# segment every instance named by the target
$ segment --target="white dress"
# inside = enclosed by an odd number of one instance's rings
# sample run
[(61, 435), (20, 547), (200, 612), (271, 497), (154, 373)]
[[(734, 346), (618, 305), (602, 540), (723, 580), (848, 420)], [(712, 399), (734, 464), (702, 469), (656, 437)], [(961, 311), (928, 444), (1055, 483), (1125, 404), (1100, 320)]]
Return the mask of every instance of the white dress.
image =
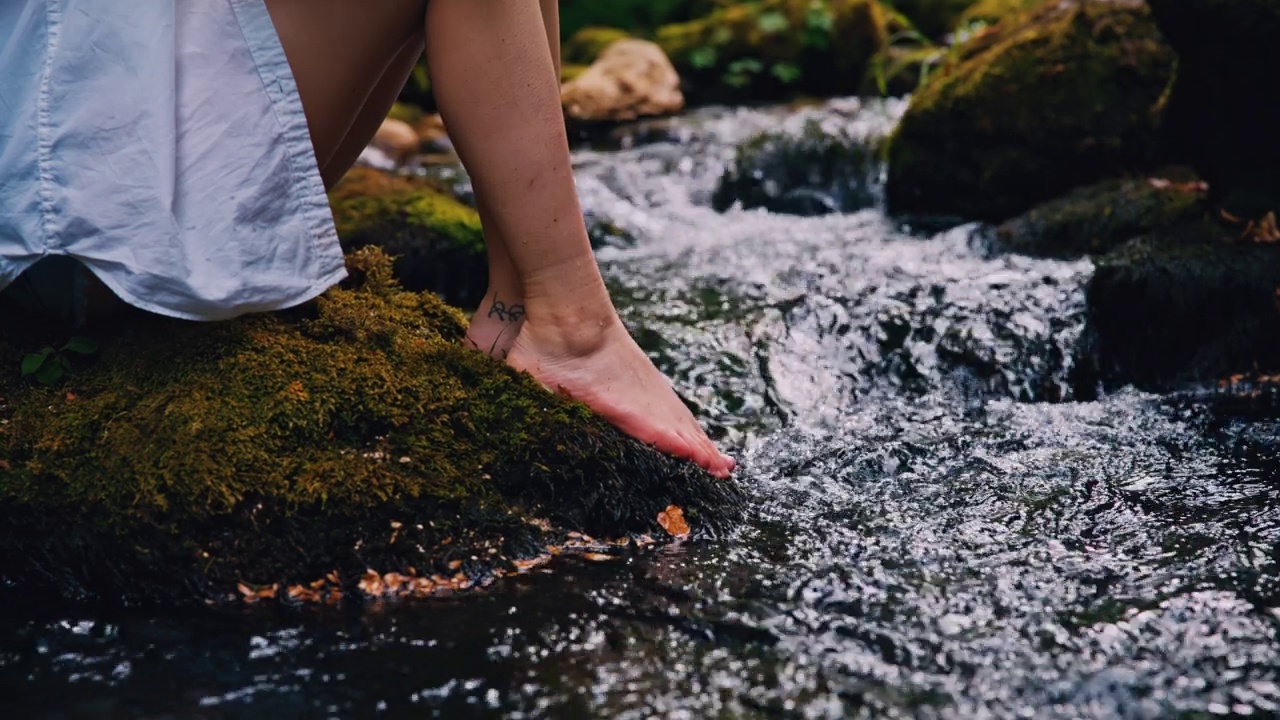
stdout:
[(346, 277), (343, 260), (296, 85), (263, 0), (0, 0), (0, 289), (45, 256), (66, 255), (79, 260), (126, 302), (156, 313), (197, 320), (223, 319), (248, 312), (279, 309), (305, 302)]

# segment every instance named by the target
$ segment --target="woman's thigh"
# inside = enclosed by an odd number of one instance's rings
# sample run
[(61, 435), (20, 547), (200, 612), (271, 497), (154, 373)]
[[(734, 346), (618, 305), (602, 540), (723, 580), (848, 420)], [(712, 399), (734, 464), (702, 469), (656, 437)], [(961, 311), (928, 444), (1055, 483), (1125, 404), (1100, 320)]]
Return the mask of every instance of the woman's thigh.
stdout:
[(324, 168), (334, 156), (371, 93), (407, 42), (423, 33), (426, 0), (265, 0), (288, 59), (301, 96), (319, 166)]

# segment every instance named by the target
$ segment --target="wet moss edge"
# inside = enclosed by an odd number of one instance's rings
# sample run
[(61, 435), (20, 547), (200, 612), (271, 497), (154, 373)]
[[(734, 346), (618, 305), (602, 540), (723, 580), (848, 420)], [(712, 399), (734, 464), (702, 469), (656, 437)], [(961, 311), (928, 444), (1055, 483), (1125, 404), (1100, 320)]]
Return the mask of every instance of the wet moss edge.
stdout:
[(298, 311), (205, 326), (150, 317), (103, 339), (102, 354), (58, 389), (38, 386), (16, 378), (20, 356), (45, 340), (0, 319), (0, 367), (15, 368), (0, 380), (0, 579), (67, 598), (184, 602), (223, 599), (239, 584), (306, 583), (335, 570), (349, 583), (365, 572), (451, 572), (458, 561), (474, 576), (541, 552), (546, 543), (570, 529), (600, 536), (655, 531), (658, 512), (670, 504), (681, 506), (696, 529), (724, 528), (743, 509), (741, 490), (625, 437), (583, 407), (547, 393), (534, 380), (461, 346), (462, 317), (431, 295), (407, 293), (394, 285), (387, 256), (371, 248), (352, 257), (355, 282)]

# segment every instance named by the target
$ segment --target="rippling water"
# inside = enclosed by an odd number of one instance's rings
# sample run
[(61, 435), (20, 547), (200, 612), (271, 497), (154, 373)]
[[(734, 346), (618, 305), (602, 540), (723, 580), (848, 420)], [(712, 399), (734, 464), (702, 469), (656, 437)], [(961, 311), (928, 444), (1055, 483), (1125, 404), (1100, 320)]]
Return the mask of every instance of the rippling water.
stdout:
[(630, 150), (576, 154), (584, 206), (634, 239), (598, 253), (626, 321), (723, 443), (735, 449), (755, 508), (734, 537), (676, 545), (615, 563), (561, 562), (546, 573), (511, 579), (484, 593), (444, 600), (373, 606), (361, 612), (271, 609), (210, 616), (120, 612), (47, 617), (28, 609), (0, 617), (0, 708), (6, 717), (338, 717), (447, 715), (682, 717), (1160, 718), (1280, 714), (1280, 501), (1275, 421), (1240, 421), (1174, 398), (1119, 391), (1099, 398), (1086, 367), (1083, 287), (1092, 265), (1001, 256), (974, 226), (930, 236), (893, 222), (877, 209), (814, 218), (709, 209), (710, 197), (736, 143), (756, 131), (799, 132), (808, 122), (873, 143), (890, 128), (901, 106), (845, 102), (799, 111), (708, 111), (649, 130), (650, 143)]

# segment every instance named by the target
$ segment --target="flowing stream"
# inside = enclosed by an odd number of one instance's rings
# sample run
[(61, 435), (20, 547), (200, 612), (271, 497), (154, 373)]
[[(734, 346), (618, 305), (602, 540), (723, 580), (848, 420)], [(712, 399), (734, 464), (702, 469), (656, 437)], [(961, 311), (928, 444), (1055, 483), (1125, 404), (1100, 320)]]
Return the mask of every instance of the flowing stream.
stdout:
[[(973, 225), (933, 234), (892, 221), (878, 206), (814, 218), (711, 206), (711, 195), (738, 142), (760, 130), (800, 134), (808, 124), (873, 143), (891, 129), (901, 103), (839, 101), (808, 109), (706, 110), (635, 133), (631, 149), (576, 152), (579, 188), (588, 212), (620, 231), (598, 254), (625, 320), (723, 444), (735, 451), (753, 508), (741, 530), (604, 564), (570, 559), (472, 595), (371, 606), (361, 611), (256, 609), (214, 615), (124, 611), (45, 615), (6, 613), (0, 620), (0, 716), (16, 718), (549, 717), (654, 717), (1189, 718), (1280, 714), (1280, 467), (1274, 419), (1235, 420), (1212, 407), (1126, 390), (1099, 393), (1079, 368), (1087, 343), (1084, 290), (1092, 265), (1004, 255)], [(842, 206), (840, 193), (874, 198), (880, 192), (872, 173), (865, 188), (807, 187), (796, 191), (819, 204)]]

